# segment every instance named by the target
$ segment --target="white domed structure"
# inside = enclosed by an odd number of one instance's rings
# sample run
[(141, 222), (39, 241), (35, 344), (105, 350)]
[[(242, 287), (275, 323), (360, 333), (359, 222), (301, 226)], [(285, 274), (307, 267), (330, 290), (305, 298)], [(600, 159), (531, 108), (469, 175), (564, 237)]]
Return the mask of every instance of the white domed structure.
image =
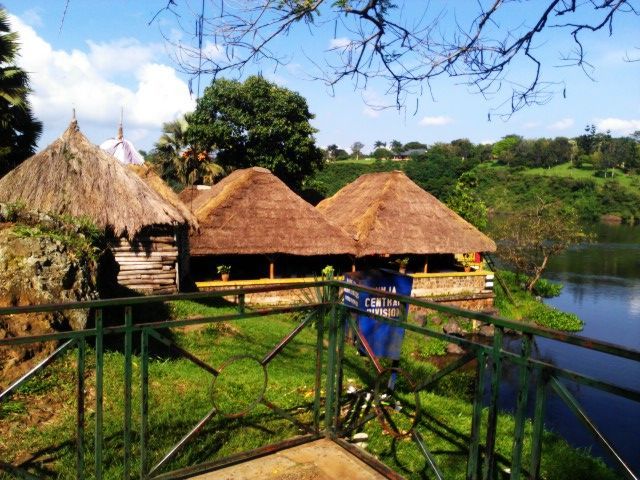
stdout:
[(124, 139), (123, 134), (122, 122), (121, 122), (118, 129), (118, 133), (116, 137), (107, 140), (100, 145), (100, 148), (113, 156), (121, 163), (127, 165), (133, 164), (134, 165), (140, 165), (144, 164), (144, 159), (130, 141)]

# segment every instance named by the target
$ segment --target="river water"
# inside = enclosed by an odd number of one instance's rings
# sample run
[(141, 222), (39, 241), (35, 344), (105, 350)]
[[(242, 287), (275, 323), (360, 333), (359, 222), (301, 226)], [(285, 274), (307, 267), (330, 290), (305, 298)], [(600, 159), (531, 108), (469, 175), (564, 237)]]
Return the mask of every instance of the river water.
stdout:
[[(595, 229), (597, 241), (591, 244), (575, 247), (551, 261), (545, 278), (563, 283), (564, 287), (560, 296), (545, 301), (550, 305), (579, 315), (586, 323), (580, 335), (617, 344), (640, 351), (640, 227), (598, 225)], [(595, 424), (636, 473), (640, 475), (640, 404), (599, 390), (565, 382)], [(640, 391), (640, 363), (634, 362), (545, 339), (537, 338), (535, 355), (558, 366), (572, 370), (621, 386)], [(549, 390), (545, 418), (545, 425), (565, 438), (574, 446), (588, 448), (592, 454), (600, 456), (609, 464), (614, 464), (596, 442), (590, 432), (571, 413), (561, 400)], [(506, 381), (502, 390), (501, 408), (513, 410), (517, 371), (505, 371)], [(519, 341), (513, 338), (508, 348), (517, 351)]]

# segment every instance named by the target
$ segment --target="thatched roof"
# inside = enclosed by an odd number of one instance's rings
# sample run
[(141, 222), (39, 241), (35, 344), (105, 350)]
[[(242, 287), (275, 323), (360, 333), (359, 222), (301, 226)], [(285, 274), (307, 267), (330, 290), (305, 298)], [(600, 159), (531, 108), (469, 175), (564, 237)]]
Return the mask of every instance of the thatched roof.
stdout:
[(180, 200), (190, 209), (192, 209), (192, 205), (195, 198), (209, 193), (212, 187), (208, 185), (192, 185), (184, 188), (178, 195)]
[(167, 202), (172, 206), (187, 220), (191, 227), (197, 229), (198, 225), (196, 218), (169, 185), (167, 185), (157, 173), (147, 164), (139, 165), (132, 164), (127, 167), (134, 172), (150, 187)]
[(190, 237), (191, 253), (195, 255), (222, 254), (271, 254), (280, 253), (309, 256), (316, 255), (355, 253), (355, 244), (352, 238), (341, 229), (332, 225), (312, 206), (299, 197), (267, 169), (255, 167), (236, 171), (213, 186), (210, 191), (204, 191), (193, 199), (192, 207), (200, 225), (200, 233)]
[(392, 172), (365, 174), (343, 188), (333, 196), (319, 203), (316, 208), (325, 215), (328, 220), (353, 235), (357, 242), (359, 255), (398, 254), (460, 253), (482, 251), (496, 251), (496, 246), (493, 241), (413, 182), (401, 170)]
[(188, 222), (187, 218), (164, 200), (133, 172), (122, 165), (115, 158), (91, 143), (78, 129), (77, 123), (74, 119), (63, 135), (42, 151), (28, 159), (0, 180), (0, 202), (22, 202), (32, 211), (89, 217), (99, 228), (111, 229), (116, 236), (126, 235), (132, 237), (144, 227), (183, 224)]

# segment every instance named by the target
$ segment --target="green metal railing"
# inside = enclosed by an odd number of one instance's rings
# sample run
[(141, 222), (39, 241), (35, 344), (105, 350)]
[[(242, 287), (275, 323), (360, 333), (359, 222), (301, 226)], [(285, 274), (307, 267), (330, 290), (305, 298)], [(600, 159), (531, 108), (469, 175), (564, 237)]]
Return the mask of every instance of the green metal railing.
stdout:
[[(76, 401), (75, 446), (76, 477), (101, 479), (104, 471), (104, 392), (105, 338), (123, 336), (124, 376), (122, 434), (123, 478), (186, 478), (197, 473), (223, 467), (326, 436), (366, 462), (388, 478), (402, 478), (399, 474), (344, 439), (368, 422), (378, 419), (392, 438), (411, 438), (436, 478), (444, 478), (435, 456), (416, 426), (420, 412), (420, 392), (428, 389), (445, 376), (475, 362), (475, 388), (472, 401), (472, 415), (466, 464), (466, 479), (496, 479), (496, 439), (499, 395), (504, 362), (510, 362), (519, 368), (517, 403), (514, 414), (514, 431), (510, 462), (510, 479), (538, 478), (542, 454), (544, 406), (549, 390), (553, 391), (584, 424), (625, 477), (638, 480), (638, 476), (600, 431), (561, 380), (574, 382), (640, 402), (640, 392), (558, 367), (532, 356), (534, 337), (544, 337), (640, 363), (640, 352), (611, 344), (478, 313), (336, 281), (327, 281), (167, 296), (143, 297), (24, 307), (0, 308), (0, 316), (90, 308), (95, 321), (93, 329), (0, 339), (0, 348), (52, 341), (62, 342), (55, 351), (1, 393), (0, 402), (6, 401), (23, 385), (57, 359), (76, 348)], [(149, 382), (150, 342), (157, 342), (198, 366), (216, 379), (227, 364), (216, 368), (189, 352), (163, 333), (163, 329), (220, 323), (288, 313), (300, 313), (302, 320), (261, 358), (240, 356), (246, 360), (256, 362), (264, 373), (262, 393), (246, 410), (229, 416), (233, 418), (244, 416), (257, 404), (263, 404), (276, 415), (291, 422), (304, 433), (279, 443), (169, 472), (164, 472), (178, 453), (203, 432), (204, 426), (220, 413), (214, 402), (209, 412), (154, 465), (150, 465), (149, 438)], [(363, 313), (392, 325), (401, 324), (407, 331), (461, 345), (465, 351), (463, 355), (428, 378), (411, 378), (397, 366), (386, 367), (374, 354), (350, 313)], [(263, 396), (268, 382), (267, 367), (300, 332), (314, 326), (316, 330), (314, 373), (315, 382), (311, 421), (304, 423)], [(176, 320), (141, 323), (134, 318), (132, 306), (180, 300), (205, 300), (236, 296), (238, 313)], [(357, 418), (346, 418), (343, 411), (350, 397), (344, 390), (345, 350), (351, 346), (345, 334), (350, 328), (356, 341), (376, 375), (370, 406)], [(496, 329), (492, 342), (487, 344), (437, 331), (408, 321), (408, 312), (412, 305), (493, 325)], [(414, 423), (405, 428), (397, 425), (387, 411), (384, 384), (390, 375), (402, 375), (415, 397)], [(357, 307), (341, 304), (339, 292), (344, 289), (372, 294), (397, 301), (404, 313), (399, 321), (361, 311)], [(245, 296), (257, 293), (302, 289), (317, 289), (321, 293), (316, 300), (293, 306), (252, 310), (245, 307)], [(93, 456), (94, 464), (91, 470), (85, 464), (85, 428), (86, 372), (88, 344), (93, 346), (95, 357), (95, 399)], [(532, 381), (536, 384), (529, 465), (522, 464), (528, 398)], [(134, 390), (133, 361), (138, 365), (140, 405), (135, 464), (139, 465), (139, 472), (132, 472), (134, 462), (132, 401)], [(0, 470), (20, 478), (39, 478), (26, 468), (0, 460)], [(505, 349), (504, 336), (507, 329), (522, 335), (521, 351), (515, 354)], [(125, 307), (121, 325), (105, 326), (103, 312), (113, 307)], [(134, 355), (134, 339), (139, 336), (139, 350)], [(489, 391), (489, 403), (485, 405), (485, 389)]]

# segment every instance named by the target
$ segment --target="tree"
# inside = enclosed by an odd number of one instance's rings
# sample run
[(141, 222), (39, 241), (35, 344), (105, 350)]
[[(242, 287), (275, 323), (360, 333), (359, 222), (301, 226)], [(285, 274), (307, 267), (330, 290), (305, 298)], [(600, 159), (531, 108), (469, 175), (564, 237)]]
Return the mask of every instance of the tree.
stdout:
[(200, 145), (208, 151), (214, 152), (217, 163), (228, 169), (244, 168), (257, 166), (266, 167), (293, 189), (300, 190), (304, 179), (322, 166), (323, 152), (316, 146), (313, 135), (316, 131), (309, 122), (315, 117), (309, 111), (306, 100), (299, 94), (270, 82), (259, 76), (251, 76), (243, 82), (223, 79), (214, 80), (198, 101), (196, 109), (189, 117), (187, 139), (191, 145)]
[(393, 153), (398, 154), (402, 151), (403, 147), (402, 143), (400, 141), (396, 140), (392, 140), (390, 143), (390, 148)]
[(382, 148), (376, 148), (372, 154), (373, 157), (379, 160), (392, 158), (393, 156), (393, 152), (385, 148), (380, 147)]
[(327, 158), (330, 160), (336, 160), (337, 154), (337, 153), (339, 149), (338, 145), (334, 144), (330, 144), (332, 145), (327, 146), (326, 150), (327, 154)]
[(213, 184), (217, 178), (224, 175), (224, 169), (213, 161), (209, 152), (204, 149), (192, 146), (187, 142), (186, 133), (189, 125), (185, 116), (162, 125), (162, 134), (154, 146), (153, 150), (148, 156), (148, 161), (155, 165), (161, 177), (175, 188), (183, 188), (188, 185), (199, 184)]
[(492, 230), (492, 235), (498, 245), (498, 255), (520, 273), (529, 276), (525, 287), (530, 293), (544, 272), (551, 257), (560, 253), (572, 245), (590, 240), (591, 236), (585, 233), (579, 223), (578, 216), (574, 210), (557, 202), (549, 203), (539, 200), (536, 204), (512, 213), (497, 221)]
[(11, 32), (7, 13), (5, 9), (0, 9), (0, 178), (27, 158), (35, 153), (35, 147), (42, 131), (42, 123), (36, 120), (32, 113), (30, 104), (27, 97), (30, 92), (28, 76), (26, 72), (15, 65), (19, 49), (18, 36), (16, 32)]
[(501, 163), (508, 165), (512, 165), (516, 157), (516, 150), (522, 141), (522, 136), (511, 134), (504, 137), (493, 145), (492, 150), (493, 157)]
[(364, 145), (362, 142), (356, 141), (356, 143), (355, 141), (351, 147), (352, 153), (358, 160), (361, 154), (363, 147), (364, 149)]
[(446, 200), (446, 205), (468, 222), (481, 230), (486, 229), (488, 218), (488, 209), (486, 205), (475, 191), (473, 182), (470, 184), (471, 177), (463, 175), (460, 180), (455, 185), (454, 189), (448, 196)]
[[(464, 2), (448, 2), (441, 8), (434, 8), (430, 2), (394, 2), (390, 0), (265, 0), (258, 2), (213, 2), (215, 7), (194, 12), (189, 0), (157, 0), (166, 6), (159, 12), (174, 15), (180, 25), (195, 25), (195, 31), (189, 32), (193, 45), (176, 44), (177, 54), (186, 73), (216, 75), (228, 71), (237, 71), (258, 62), (265, 68), (277, 67), (291, 59), (289, 52), (279, 52), (283, 37), (294, 31), (309, 35), (322, 28), (331, 29), (336, 38), (347, 39), (329, 50), (325, 57), (314, 62), (319, 71), (313, 76), (332, 86), (344, 79), (351, 79), (357, 86), (365, 88), (373, 76), (388, 82), (389, 91), (395, 92), (398, 105), (404, 105), (408, 95), (421, 96), (423, 87), (430, 89), (432, 80), (440, 76), (459, 78), (484, 95), (506, 90), (505, 108), (510, 113), (531, 104), (547, 102), (554, 94), (564, 92), (566, 86), (544, 81), (544, 64), (585, 67), (584, 36), (603, 29), (613, 32), (614, 19), (628, 15), (640, 15), (640, 10), (634, 0), (608, 0), (581, 2), (570, 0), (549, 0), (542, 2), (528, 2), (525, 9), (520, 2), (499, 0), (476, 1), (471, 6)], [(543, 58), (544, 50), (536, 48), (545, 41), (549, 30), (565, 34), (574, 43), (564, 48), (558, 41), (558, 58)], [(512, 62), (530, 67), (528, 77), (509, 76)], [(186, 15), (195, 15), (195, 21), (184, 21)], [(221, 47), (216, 49), (206, 48), (211, 44)]]
[(403, 150), (407, 151), (408, 150), (425, 150), (429, 147), (427, 145), (417, 141), (412, 141), (407, 143), (403, 146)]
[(386, 148), (387, 144), (388, 143), (378, 140), (374, 142), (374, 149), (385, 148)]

